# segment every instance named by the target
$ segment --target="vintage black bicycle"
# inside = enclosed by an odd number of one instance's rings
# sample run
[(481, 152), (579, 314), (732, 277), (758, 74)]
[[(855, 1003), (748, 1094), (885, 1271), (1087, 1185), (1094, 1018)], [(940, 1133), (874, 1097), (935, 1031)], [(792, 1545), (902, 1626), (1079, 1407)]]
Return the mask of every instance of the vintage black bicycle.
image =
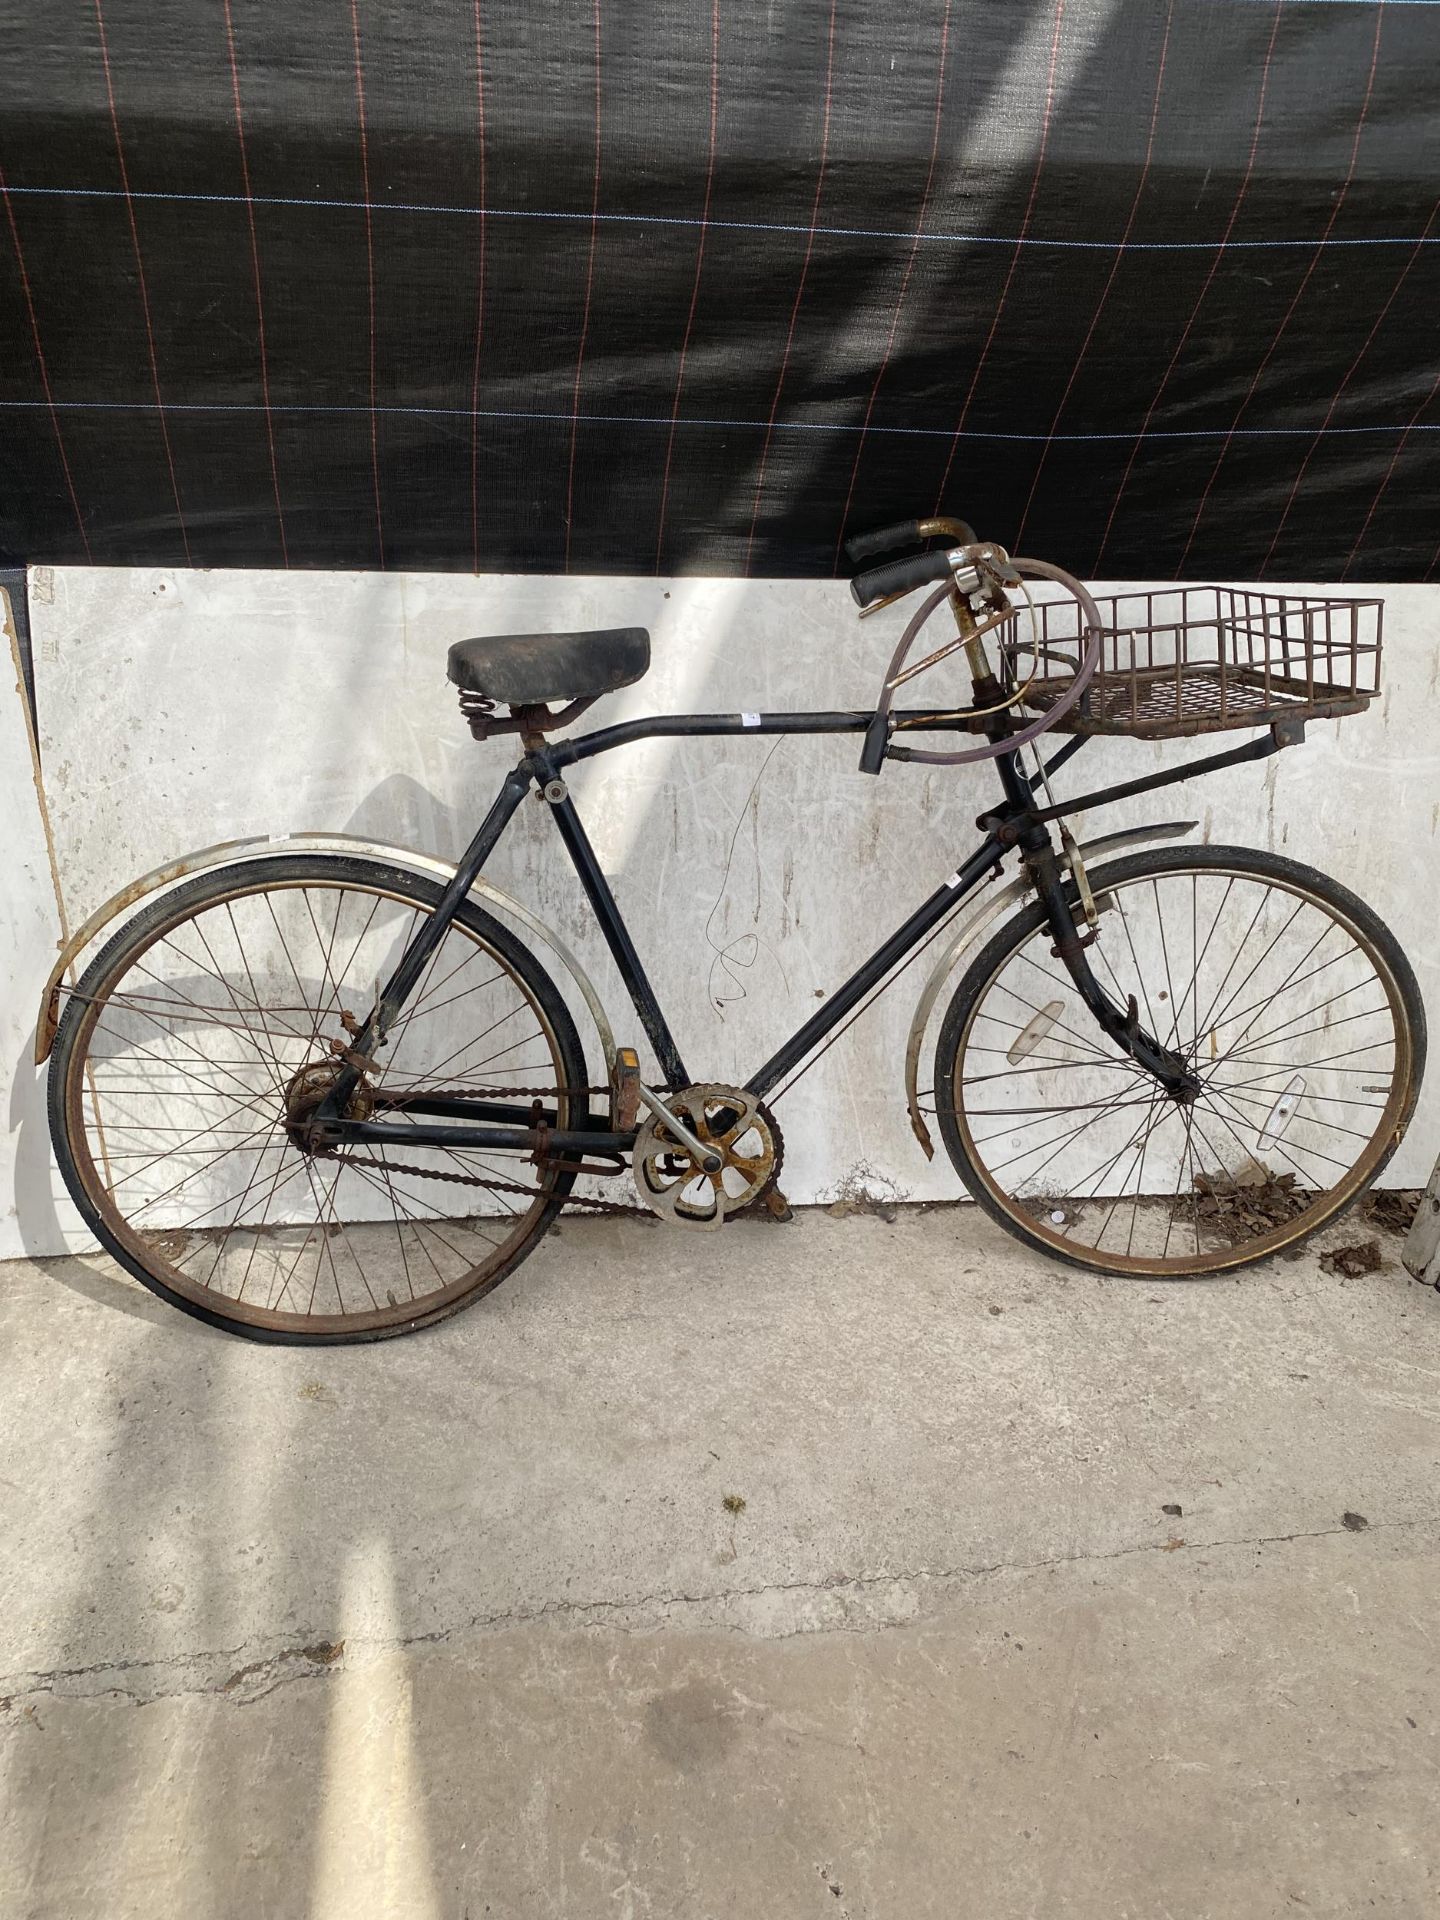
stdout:
[[(917, 1013), (908, 1062), (913, 1126), (927, 1152), (932, 1120), (965, 1188), (992, 1217), (1031, 1247), (1093, 1271), (1162, 1277), (1228, 1273), (1299, 1243), (1351, 1204), (1393, 1153), (1411, 1115), (1425, 1059), (1425, 1018), (1412, 971), (1393, 937), (1364, 903), (1321, 873), (1263, 851), (1179, 843), (1194, 823), (1164, 823), (1079, 844), (1067, 821), (1113, 801), (1295, 745), (1310, 719), (1359, 713), (1379, 689), (1381, 604), (1200, 587), (1095, 599), (1060, 568), (1011, 556), (960, 522), (935, 518), (852, 540), (852, 559), (920, 548), (857, 575), (852, 592), (865, 612), (929, 586), (896, 646), (873, 710), (660, 716), (569, 734), (593, 701), (646, 673), (650, 639), (643, 629), (476, 638), (451, 647), (448, 670), (476, 738), (516, 734), (522, 751), (457, 867), (309, 835), (188, 855), (119, 893), (61, 953), (41, 1020), (55, 1151), (75, 1203), (105, 1249), (157, 1294), (218, 1326), (260, 1339), (355, 1342), (433, 1323), (491, 1290), (537, 1245), (563, 1206), (613, 1207), (588, 1179), (628, 1176), (641, 1205), (669, 1224), (708, 1230), (778, 1200), (782, 1141), (772, 1108), (790, 1080), (924, 950), (938, 957)], [(855, 972), (740, 1086), (697, 1080), (678, 1048), (565, 783), (570, 767), (644, 738), (858, 734), (864, 768), (991, 761), (1000, 785), (974, 847)], [(649, 1055), (617, 1042), (602, 1004), (563, 941), (486, 882), (484, 866), (528, 794), (544, 800), (622, 978)], [(1185, 737), (1249, 729), (1245, 744), (1060, 803), (1051, 782), (1095, 736)], [(897, 706), (913, 682), (963, 672), (958, 702)], [(928, 1102), (918, 1067), (930, 1012), (945, 991)], [(151, 897), (74, 978), (82, 952), (146, 893)], [(1043, 762), (1035, 744), (1047, 731), (1069, 738)], [(948, 614), (945, 637), (922, 649), (922, 631)], [(588, 1059), (575, 1013), (596, 1029)]]

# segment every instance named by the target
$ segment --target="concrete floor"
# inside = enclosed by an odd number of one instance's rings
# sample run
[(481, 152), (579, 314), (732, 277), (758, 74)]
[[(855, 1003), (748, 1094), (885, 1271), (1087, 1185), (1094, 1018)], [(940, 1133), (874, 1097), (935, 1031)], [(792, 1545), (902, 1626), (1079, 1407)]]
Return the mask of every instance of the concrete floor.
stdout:
[(1306, 1258), (1235, 1281), (1187, 1286), (1098, 1281), (1038, 1262), (966, 1208), (881, 1220), (803, 1214), (791, 1228), (738, 1224), (712, 1240), (619, 1222), (572, 1222), (490, 1300), (431, 1334), (354, 1352), (259, 1349), (202, 1329), (90, 1261), (0, 1267), (5, 1354), (1, 1908), (8, 1920), (254, 1920), (258, 1917), (865, 1920), (1433, 1915), (1438, 1894), (1440, 1300), (1405, 1277), (1392, 1238), (1383, 1271), (1348, 1283)]

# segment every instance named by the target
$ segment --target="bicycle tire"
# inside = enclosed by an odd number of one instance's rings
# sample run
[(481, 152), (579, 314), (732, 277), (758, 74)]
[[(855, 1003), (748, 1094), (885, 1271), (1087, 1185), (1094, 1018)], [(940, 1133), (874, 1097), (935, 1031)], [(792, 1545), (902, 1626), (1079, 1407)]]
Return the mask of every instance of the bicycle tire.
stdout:
[[(216, 906), (232, 904), (313, 885), (342, 891), (336, 906), (336, 931), (346, 893), (395, 901), (420, 913), (432, 910), (443, 894), (440, 885), (404, 869), (343, 855), (283, 855), (241, 863), (200, 876), (157, 899), (118, 931), (88, 966), (64, 1008), (50, 1064), (48, 1100), (52, 1139), (59, 1168), (81, 1215), (106, 1252), (158, 1297), (211, 1325), (251, 1339), (289, 1344), (354, 1344), (408, 1333), (446, 1318), (492, 1291), (534, 1250), (552, 1223), (574, 1182), (573, 1173), (519, 1169), (543, 1184), (544, 1205), (533, 1205), (522, 1232), (469, 1284), (436, 1288), (434, 1298), (387, 1303), (363, 1314), (317, 1316), (259, 1310), (198, 1287), (157, 1249), (158, 1233), (149, 1241), (125, 1221), (100, 1173), (85, 1123), (86, 1071), (95, 1081), (89, 1041), (99, 1028), (100, 1010), (113, 1005), (116, 987), (156, 944)], [(566, 1103), (566, 1116), (578, 1125), (588, 1110), (588, 1078), (582, 1044), (568, 1008), (544, 967), (508, 928), (468, 900), (459, 907), (446, 941), (457, 929), (508, 971), (535, 1009), (537, 1029), (547, 1034)], [(396, 1227), (402, 1253), (405, 1234)]]
[[(981, 1015), (983, 1005), (1007, 967), (1040, 934), (1048, 938), (1048, 918), (1038, 901), (1005, 923), (973, 960), (948, 1004), (936, 1049), (934, 1085), (936, 1115), (948, 1154), (969, 1193), (994, 1221), (1028, 1247), (1073, 1266), (1094, 1272), (1150, 1278), (1188, 1278), (1233, 1272), (1299, 1246), (1338, 1217), (1373, 1181), (1397, 1149), (1413, 1112), (1425, 1064), (1427, 1023), (1415, 975), (1393, 934), (1366, 904), (1331, 878), (1288, 858), (1257, 850), (1227, 847), (1202, 847), (1142, 851), (1093, 871), (1088, 877), (1096, 901), (1113, 905), (1120, 890), (1153, 881), (1157, 924), (1162, 922), (1158, 882), (1189, 876), (1227, 876), (1288, 894), (1330, 916), (1334, 924), (1348, 931), (1374, 968), (1383, 987), (1394, 1030), (1394, 1060), (1389, 1095), (1363, 1151), (1329, 1189), (1315, 1189), (1315, 1198), (1287, 1220), (1225, 1246), (1201, 1247), (1200, 1217), (1205, 1211), (1206, 1191), (1193, 1176), (1198, 1172), (1211, 1181), (1212, 1198), (1217, 1176), (1206, 1175), (1191, 1152), (1192, 1191), (1181, 1192), (1178, 1180), (1173, 1200), (1178, 1218), (1189, 1212), (1195, 1233), (1196, 1253), (1168, 1257), (1168, 1232), (1165, 1258), (1125, 1255), (1077, 1243), (1069, 1230), (1079, 1222), (1065, 1217), (1069, 1201), (1059, 1192), (1047, 1219), (1042, 1198), (1006, 1194), (979, 1149), (970, 1107), (961, 1091), (965, 1055), (981, 1050), (974, 1038)], [(1093, 1024), (1085, 1033), (1090, 1044), (1117, 1057), (1103, 1063), (1112, 1070), (1129, 1066)], [(1251, 1101), (1258, 1112), (1275, 1092), (1266, 1126), (1271, 1124), (1289, 1087), (1278, 1090), (1264, 1084), (1260, 1098)], [(1136, 1191), (1130, 1198), (1136, 1216), (1155, 1197), (1141, 1191), (1145, 1162), (1142, 1145)], [(1005, 1076), (989, 1062), (1000, 1052), (997, 1034), (984, 1062), (992, 1082)], [(1051, 1078), (1060, 1070), (1085, 1071), (1084, 1062), (1060, 1057)], [(1051, 1013), (1049, 1033), (1081, 1033), (1079, 1028), (1059, 1027), (1057, 1015)], [(1039, 1020), (1039, 1014), (1024, 1027), (1014, 1046), (1020, 1047)], [(1045, 1065), (1027, 1065), (1020, 1070), (1044, 1080)], [(1083, 1205), (1099, 1207), (1113, 1198), (1098, 1192)], [(1073, 908), (1078, 904), (1078, 892), (1072, 880), (1066, 890)], [(1231, 1129), (1239, 1140), (1244, 1121), (1237, 1118)], [(1132, 1104), (1149, 1097), (1158, 1112), (1159, 1100), (1142, 1092)], [(1328, 1117), (1315, 1123), (1341, 1132)], [(1309, 1099), (1308, 1084), (1297, 1103), (1303, 1107)], [(1026, 1107), (1014, 1111), (1042, 1113), (1044, 1108)], [(1230, 1100), (1232, 1114), (1239, 1115), (1233, 1096), (1222, 1096)], [(1346, 1067), (1343, 1072), (1359, 1075), (1361, 1067)], [(1302, 1148), (1291, 1149), (1298, 1167)], [(1284, 1147), (1286, 1119), (1278, 1137)], [(1204, 954), (1196, 961), (1196, 981)], [(1012, 1061), (1014, 1047), (1002, 1057)], [(1237, 1184), (1242, 1209), (1245, 1197)]]

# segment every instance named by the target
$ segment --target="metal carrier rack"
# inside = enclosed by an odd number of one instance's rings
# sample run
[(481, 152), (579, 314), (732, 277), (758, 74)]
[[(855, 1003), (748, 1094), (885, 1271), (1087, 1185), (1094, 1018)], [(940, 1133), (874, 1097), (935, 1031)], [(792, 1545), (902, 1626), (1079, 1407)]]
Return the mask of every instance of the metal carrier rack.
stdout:
[[(1159, 739), (1360, 713), (1379, 692), (1383, 602), (1377, 599), (1326, 598), (1197, 585), (1096, 597), (1103, 630), (1100, 664), (1079, 702), (1055, 721), (1055, 731)], [(1069, 597), (1035, 604), (1039, 641), (1038, 674), (1022, 695), (1024, 706), (1042, 712), (1055, 704), (1072, 684), (1081, 636), (1079, 605)], [(1015, 680), (1023, 684), (1029, 660), (1029, 609), (1018, 610), (1006, 640)]]

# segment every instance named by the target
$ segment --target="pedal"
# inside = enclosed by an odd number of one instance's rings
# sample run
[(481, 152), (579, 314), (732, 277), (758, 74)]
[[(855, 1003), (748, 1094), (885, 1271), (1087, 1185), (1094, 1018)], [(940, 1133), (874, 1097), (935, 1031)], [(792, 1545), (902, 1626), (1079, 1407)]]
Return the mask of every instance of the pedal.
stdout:
[(613, 1123), (616, 1131), (628, 1131), (637, 1124), (640, 1101), (640, 1068), (638, 1054), (632, 1047), (617, 1047), (612, 1075), (611, 1092)]

